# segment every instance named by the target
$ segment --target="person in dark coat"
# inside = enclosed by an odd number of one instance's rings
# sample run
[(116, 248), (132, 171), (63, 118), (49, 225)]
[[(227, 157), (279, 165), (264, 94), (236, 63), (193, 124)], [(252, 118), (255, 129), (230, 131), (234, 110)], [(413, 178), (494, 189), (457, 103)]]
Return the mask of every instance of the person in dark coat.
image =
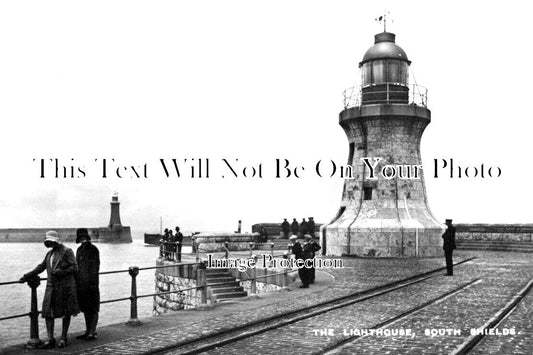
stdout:
[[(309, 235), (309, 240), (311, 252), (311, 258), (314, 259), (316, 255), (316, 252), (320, 250), (321, 248), (320, 246), (312, 235)], [(313, 267), (309, 269), (309, 284), (313, 284), (315, 280), (315, 268)]]
[[(304, 253), (302, 245), (298, 242), (297, 237), (294, 233), (289, 239), (293, 242), (292, 248), (292, 252), (295, 256), (295, 259), (299, 260), (297, 259), (305, 260)], [(303, 284), (299, 287), (302, 288), (308, 288), (309, 286), (306, 269), (305, 267), (302, 267), (298, 269), (298, 274), (302, 283)]]
[(268, 234), (265, 228), (266, 227), (261, 227), (260, 233), (261, 243), (266, 243), (268, 240)]
[(62, 334), (60, 340), (57, 344), (58, 348), (67, 346), (67, 337), (68, 329), (70, 324), (71, 316), (79, 313), (79, 307), (77, 297), (75, 279), (74, 274), (78, 271), (76, 259), (72, 250), (60, 243), (57, 231), (47, 231), (44, 243), (46, 247), (51, 249), (46, 255), (43, 261), (33, 270), (23, 276), (19, 281), (24, 282), (47, 270), (47, 283), (43, 300), (42, 311), (42, 317), (45, 318), (48, 338), (48, 340), (40, 347), (44, 349), (50, 349), (57, 345), (54, 336), (54, 318), (63, 318), (62, 327)]
[(94, 340), (97, 338), (96, 327), (98, 322), (98, 318), (100, 306), (99, 277), (99, 269), (100, 265), (99, 250), (91, 243), (91, 239), (86, 228), (81, 228), (77, 230), (76, 243), (81, 243), (76, 252), (76, 259), (78, 264), (77, 285), (77, 294), (80, 310), (84, 313), (86, 328), (86, 332), (76, 337), (79, 339)]
[(285, 218), (281, 225), (281, 228), (284, 240), (289, 238), (290, 227), (291, 228), (289, 223), (286, 218)]
[(445, 255), (446, 264), (447, 272), (447, 276), (453, 276), (453, 260), (452, 258), (453, 250), (456, 249), (455, 240), (455, 228), (452, 224), (452, 220), (447, 218), (445, 222), (447, 226), (446, 230), (442, 236), (443, 240), (443, 247)]
[[(304, 238), (305, 240), (302, 249), (303, 258), (307, 263), (309, 259), (311, 262), (314, 257), (313, 246), (311, 242), (311, 236), (305, 233)], [(311, 279), (313, 275), (314, 278), (314, 267), (305, 267), (303, 270), (305, 279), (307, 285), (311, 284)]]
[(299, 230), (299, 235), (302, 239), (306, 235), (308, 230), (308, 226), (307, 222), (304, 217), (301, 223), (300, 221)]
[(316, 237), (315, 236), (315, 222), (313, 217), (309, 217), (307, 224), (307, 234), (311, 235), (312, 238)]
[(183, 239), (183, 235), (180, 231), (180, 229), (177, 225), (175, 228), (176, 233), (175, 234), (175, 239), (177, 243), (178, 241), (177, 248), (177, 261), (181, 261), (181, 254)]
[(291, 231), (292, 235), (298, 235), (299, 231), (299, 224), (296, 220), (296, 218), (293, 218), (293, 222), (291, 224)]
[(168, 237), (166, 247), (167, 256), (167, 260), (171, 260), (174, 261), (176, 260), (175, 255), (177, 249), (176, 246), (176, 238), (174, 234), (173, 235), (173, 230), (169, 230), (168, 233)]

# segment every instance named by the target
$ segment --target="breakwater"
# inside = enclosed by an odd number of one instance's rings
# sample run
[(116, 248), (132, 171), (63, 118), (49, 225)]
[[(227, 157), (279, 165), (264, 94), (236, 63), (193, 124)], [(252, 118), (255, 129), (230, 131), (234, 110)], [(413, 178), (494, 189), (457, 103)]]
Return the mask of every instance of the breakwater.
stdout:
[[(43, 242), (45, 233), (50, 230), (54, 230), (57, 231), (62, 242), (75, 242), (76, 238), (76, 232), (77, 228), (55, 228), (14, 228), (0, 229), (0, 242), (15, 243), (24, 243)], [(93, 242), (123, 243), (131, 243), (132, 241), (131, 230), (129, 226), (122, 226), (119, 228), (97, 227), (93, 228), (87, 228)]]

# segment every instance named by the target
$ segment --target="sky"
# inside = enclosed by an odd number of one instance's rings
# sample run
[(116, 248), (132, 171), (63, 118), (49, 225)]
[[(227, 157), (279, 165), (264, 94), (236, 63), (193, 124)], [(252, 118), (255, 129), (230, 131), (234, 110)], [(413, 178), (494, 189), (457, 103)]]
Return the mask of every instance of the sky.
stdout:
[[(114, 192), (119, 194), (122, 222), (138, 233), (159, 231), (161, 218), (165, 227), (179, 225), (186, 231), (234, 231), (240, 218), (246, 231), (252, 224), (313, 216), (317, 222), (325, 223), (334, 217), (340, 204), (343, 181), (339, 176), (319, 178), (313, 171), (317, 161), (346, 163), (349, 143), (337, 119), (343, 108), (343, 91), (359, 82), (359, 62), (383, 27), (374, 19), (389, 10), (388, 30), (396, 34), (396, 42), (407, 52), (417, 84), (427, 87), (432, 120), (423, 135), (421, 148), (429, 206), (437, 219), (453, 218), (456, 223), (533, 223), (528, 203), (533, 197), (530, 184), (533, 171), (528, 154), (531, 150), (530, 84), (532, 80), (529, 14), (527, 2), (329, 1), (49, 1), (4, 1), (0, 3), (0, 113), (2, 129), (0, 179), (0, 228), (106, 226), (109, 220), (109, 203)], [(444, 169), (438, 179), (433, 176), (434, 159), (453, 159), (455, 166), (499, 167), (503, 173), (497, 178), (449, 178)], [(210, 178), (193, 176), (185, 161), (210, 160)], [(276, 178), (276, 158), (305, 170)], [(180, 163), (180, 178), (171, 170), (166, 178), (159, 159)], [(67, 168), (67, 177), (55, 177), (54, 159)], [(41, 158), (45, 161), (44, 179), (41, 175)], [(108, 164), (103, 178), (103, 158)], [(236, 178), (223, 159), (236, 171)]]

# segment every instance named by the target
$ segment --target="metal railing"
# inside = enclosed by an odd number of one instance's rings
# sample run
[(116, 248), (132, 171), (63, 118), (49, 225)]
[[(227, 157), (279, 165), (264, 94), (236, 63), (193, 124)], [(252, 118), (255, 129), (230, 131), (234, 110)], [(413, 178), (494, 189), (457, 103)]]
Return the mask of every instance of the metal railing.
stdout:
[[(139, 298), (152, 297), (161, 294), (175, 292), (182, 292), (189, 289), (184, 289), (167, 292), (154, 293), (143, 295), (137, 295), (137, 285), (136, 278), (140, 271), (171, 267), (178, 265), (197, 265), (203, 263), (196, 262), (192, 263), (183, 263), (140, 268), (136, 266), (132, 266), (125, 270), (119, 270), (100, 272), (99, 275), (104, 275), (120, 273), (128, 273), (131, 278), (131, 289), (130, 296), (108, 300), (100, 301), (100, 304), (103, 304), (130, 300), (130, 318), (126, 323), (127, 325), (134, 326), (142, 324), (138, 319), (137, 310), (137, 301)], [(38, 315), (42, 313), (38, 309), (37, 289), (42, 281), (48, 280), (45, 278), (41, 278), (38, 276), (33, 276), (24, 281), (18, 281), (0, 282), (0, 286), (18, 284), (26, 282), (31, 289), (30, 312), (22, 314), (13, 315), (4, 317), (0, 317), (0, 321), (2, 321), (29, 316), (30, 318), (30, 338), (26, 344), (26, 348), (36, 348), (42, 343), (39, 337)], [(198, 289), (202, 289), (203, 294), (206, 287), (205, 282), (193, 288)]]
[[(200, 307), (207, 307), (207, 288), (213, 286), (226, 285), (234, 283), (236, 281), (228, 281), (219, 283), (207, 284), (206, 271), (206, 261), (200, 259), (198, 247), (193, 239), (193, 253), (179, 253), (179, 259), (183, 254), (196, 255), (196, 262), (182, 262), (165, 265), (160, 265), (152, 267), (142, 267), (132, 266), (124, 270), (117, 270), (100, 272), (99, 275), (104, 275), (122, 273), (128, 273), (131, 279), (131, 291), (129, 297), (124, 297), (101, 301), (100, 304), (104, 304), (125, 301), (130, 301), (130, 318), (125, 324), (131, 326), (136, 326), (142, 324), (138, 318), (137, 305), (137, 300), (141, 298), (151, 297), (194, 290), (200, 290)], [(198, 265), (196, 277), (197, 286), (170, 291), (157, 292), (148, 294), (140, 295), (137, 294), (137, 277), (140, 271), (172, 267), (183, 265)], [(39, 337), (38, 315), (42, 313), (38, 309), (38, 304), (37, 289), (42, 281), (46, 281), (48, 279), (37, 276), (33, 276), (24, 281), (18, 281), (0, 282), (0, 286), (4, 286), (16, 284), (27, 283), (31, 290), (30, 312), (22, 314), (12, 315), (4, 317), (0, 317), (0, 321), (4, 321), (29, 316), (30, 318), (30, 338), (26, 344), (26, 348), (37, 348), (42, 342)], [(255, 295), (257, 288), (256, 284), (257, 280), (274, 276), (283, 275), (281, 288), (286, 288), (287, 273), (297, 271), (285, 269), (282, 273), (268, 274), (257, 276), (254, 267), (251, 278), (247, 273), (248, 278), (237, 279), (238, 282), (247, 281), (251, 281), (251, 296)], [(160, 249), (160, 255), (165, 261), (167, 256), (172, 254), (166, 254), (167, 247), (180, 242), (162, 242)], [(272, 257), (280, 256), (288, 259), (288, 254), (274, 255), (274, 243), (271, 243), (271, 253)], [(250, 257), (255, 259), (257, 265), (257, 256), (251, 253), (256, 243), (250, 243)], [(226, 242), (224, 246), (225, 250), (225, 258), (229, 257), (228, 243)], [(176, 258), (177, 251), (172, 255)]]
[[(407, 98), (407, 104), (418, 106), (427, 107), (427, 88), (414, 84), (408, 84), (408, 87), (393, 83), (384, 83), (379, 85), (362, 87), (359, 85), (346, 89), (343, 93), (344, 101), (344, 108), (346, 109), (360, 106), (364, 104), (383, 103), (391, 104), (400, 103), (405, 103), (405, 99)], [(363, 92), (363, 89), (371, 88), (374, 87), (384, 88), (381, 90), (371, 90), (367, 92)], [(404, 92), (398, 91), (398, 87), (409, 89)], [(399, 93), (405, 93), (406, 97), (399, 98)]]

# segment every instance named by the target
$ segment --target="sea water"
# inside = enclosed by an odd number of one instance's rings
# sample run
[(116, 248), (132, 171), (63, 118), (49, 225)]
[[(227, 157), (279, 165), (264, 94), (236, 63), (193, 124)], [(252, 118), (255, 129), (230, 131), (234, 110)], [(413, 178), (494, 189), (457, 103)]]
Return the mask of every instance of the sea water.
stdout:
[[(159, 247), (144, 244), (142, 235), (134, 236), (134, 243), (118, 244), (95, 243), (100, 252), (100, 271), (127, 270), (130, 266), (147, 267), (153, 267), (159, 254)], [(0, 243), (0, 282), (16, 281), (25, 273), (29, 272), (43, 260), (48, 249), (41, 243)], [(25, 284), (10, 285), (0, 286), (0, 318), (12, 315), (23, 314), (30, 311), (30, 288)], [(101, 301), (130, 296), (131, 288), (131, 279), (128, 272), (100, 276), (100, 285)], [(0, 321), (0, 348), (10, 345), (26, 342), (29, 338), (29, 316), (19, 318)], [(128, 321), (130, 316), (130, 300), (100, 305), (99, 326)], [(137, 295), (155, 293), (155, 269), (140, 271), (137, 277)], [(151, 316), (153, 307), (153, 297), (146, 297), (138, 300), (138, 318)], [(69, 334), (76, 335), (84, 331), (85, 327), (83, 313), (72, 318)], [(38, 307), (41, 311), (43, 297), (46, 281), (42, 281), (38, 289)], [(43, 318), (39, 317), (40, 339), (46, 339), (46, 332)], [(55, 336), (59, 338), (61, 330), (61, 319), (56, 319)], [(64, 243), (75, 252), (79, 245), (73, 243)], [(46, 271), (39, 275), (44, 278), (47, 277)], [(190, 247), (184, 247), (183, 253), (189, 251)]]

